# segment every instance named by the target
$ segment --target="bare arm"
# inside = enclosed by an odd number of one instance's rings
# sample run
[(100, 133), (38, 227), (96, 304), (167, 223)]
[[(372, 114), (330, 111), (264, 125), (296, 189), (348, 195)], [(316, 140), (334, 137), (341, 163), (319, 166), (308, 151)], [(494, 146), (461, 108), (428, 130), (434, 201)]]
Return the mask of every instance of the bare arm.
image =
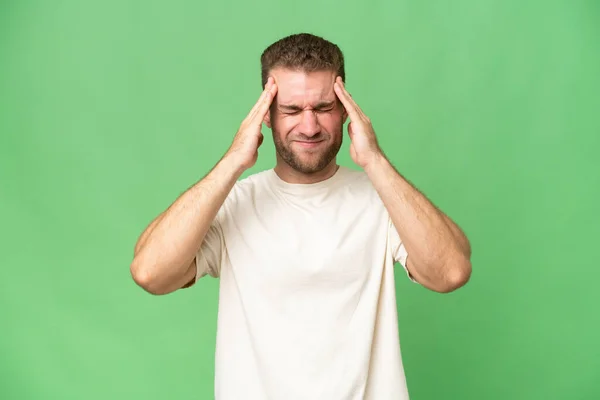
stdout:
[(157, 217), (143, 233), (138, 241), (131, 267), (131, 273), (136, 283), (152, 294), (165, 294), (181, 288), (192, 280), (196, 273), (195, 256), (212, 222), (233, 186), (243, 171), (240, 167), (236, 167), (232, 160), (223, 158), (209, 174), (185, 192), (166, 210)]
[(444, 293), (456, 290), (467, 282), (471, 273), (471, 249), (469, 241), (460, 228), (445, 214), (434, 205), (420, 192), (398, 173), (382, 154), (366, 166), (365, 170), (379, 194), (409, 254), (407, 268), (415, 280), (431, 290)]
[(350, 152), (353, 159), (367, 174), (383, 202), (399, 235), (403, 242), (408, 253), (408, 259), (406, 267), (415, 280), (431, 290), (444, 293), (455, 290), (462, 286), (469, 280), (471, 273), (471, 250), (469, 242), (459, 227), (396, 171), (380, 149), (370, 120), (363, 112), (346, 90), (342, 78), (338, 78), (333, 88), (347, 112), (351, 121), (348, 127), (348, 132), (351, 139)]
[(192, 282), (196, 274), (195, 257), (209, 228), (228, 195), (243, 172), (256, 162), (258, 148), (262, 142), (263, 137), (260, 131), (264, 117), (276, 92), (276, 86), (269, 81), (260, 98), (242, 124), (228, 152), (206, 176), (186, 191), (163, 212), (153, 220), (140, 236), (135, 246), (133, 260), (130, 266), (130, 271), (134, 281), (146, 291), (153, 294), (166, 294), (187, 286)]

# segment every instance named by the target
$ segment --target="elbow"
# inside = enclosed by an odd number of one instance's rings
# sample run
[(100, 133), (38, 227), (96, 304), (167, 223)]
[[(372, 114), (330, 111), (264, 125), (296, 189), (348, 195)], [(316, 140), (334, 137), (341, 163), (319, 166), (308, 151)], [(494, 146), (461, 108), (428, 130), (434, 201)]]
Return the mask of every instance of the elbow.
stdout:
[(151, 268), (146, 264), (142, 263), (138, 258), (134, 258), (130, 266), (130, 270), (131, 276), (135, 283), (144, 290), (149, 293), (155, 295), (162, 295), (167, 293), (163, 290), (162, 290), (161, 286), (153, 276), (151, 272), (152, 268)]
[(442, 293), (451, 293), (461, 288), (467, 284), (470, 279), (472, 271), (472, 267), (470, 259), (466, 258), (461, 258), (450, 263), (449, 264), (446, 271), (446, 277), (444, 285), (437, 290)]

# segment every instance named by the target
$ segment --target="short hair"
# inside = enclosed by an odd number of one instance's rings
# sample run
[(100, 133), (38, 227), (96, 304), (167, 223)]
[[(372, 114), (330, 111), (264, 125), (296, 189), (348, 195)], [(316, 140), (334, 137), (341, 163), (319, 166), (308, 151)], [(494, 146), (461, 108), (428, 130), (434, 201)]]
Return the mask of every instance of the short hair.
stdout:
[(270, 73), (274, 68), (282, 67), (287, 69), (306, 72), (325, 71), (333, 71), (345, 81), (344, 55), (337, 45), (321, 37), (308, 33), (299, 33), (290, 35), (279, 40), (268, 46), (263, 52), (260, 59), (261, 63), (262, 88), (266, 85)]

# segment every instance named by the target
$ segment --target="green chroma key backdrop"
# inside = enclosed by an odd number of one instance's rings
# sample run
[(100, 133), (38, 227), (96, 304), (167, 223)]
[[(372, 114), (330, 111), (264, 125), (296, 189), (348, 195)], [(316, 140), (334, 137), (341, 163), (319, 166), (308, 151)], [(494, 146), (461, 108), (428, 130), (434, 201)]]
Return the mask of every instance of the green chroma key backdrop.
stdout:
[[(0, 399), (208, 399), (213, 397), (213, 360), (217, 310), (218, 281), (207, 277), (192, 289), (161, 297), (149, 296), (134, 284), (128, 272), (134, 243), (146, 224), (217, 162), (260, 93), (259, 54), (268, 44), (290, 33), (305, 31), (322, 35), (340, 45), (347, 59), (347, 88), (372, 121), (383, 148), (399, 170), (462, 226), (472, 240), (474, 273), (467, 287), (449, 295), (436, 294), (410, 282), (401, 269), (397, 270), (399, 325), (409, 389), (413, 399), (600, 399), (600, 301), (598, 264), (600, 173), (600, 4), (596, 1), (358, 1), (252, 2), (27, 0), (0, 4), (0, 316)], [(245, 175), (272, 167), (275, 159), (270, 130), (266, 129), (257, 165)], [(338, 162), (353, 168), (346, 137)]]

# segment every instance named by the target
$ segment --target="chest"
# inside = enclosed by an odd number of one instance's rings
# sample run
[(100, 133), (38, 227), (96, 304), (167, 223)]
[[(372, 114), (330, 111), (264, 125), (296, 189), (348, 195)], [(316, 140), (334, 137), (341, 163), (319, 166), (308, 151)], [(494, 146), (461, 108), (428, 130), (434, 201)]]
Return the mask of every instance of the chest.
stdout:
[(257, 287), (270, 288), (277, 287), (283, 290), (304, 290), (308, 287), (313, 294), (321, 290), (329, 293), (337, 288), (346, 288), (350, 286), (360, 286), (382, 264), (387, 242), (387, 215), (384, 209), (376, 204), (367, 203), (358, 205), (354, 202), (333, 207), (314, 208), (297, 205), (266, 207), (260, 210), (241, 210), (238, 218), (233, 218), (225, 230), (225, 240), (227, 265), (241, 282), (251, 282)]

